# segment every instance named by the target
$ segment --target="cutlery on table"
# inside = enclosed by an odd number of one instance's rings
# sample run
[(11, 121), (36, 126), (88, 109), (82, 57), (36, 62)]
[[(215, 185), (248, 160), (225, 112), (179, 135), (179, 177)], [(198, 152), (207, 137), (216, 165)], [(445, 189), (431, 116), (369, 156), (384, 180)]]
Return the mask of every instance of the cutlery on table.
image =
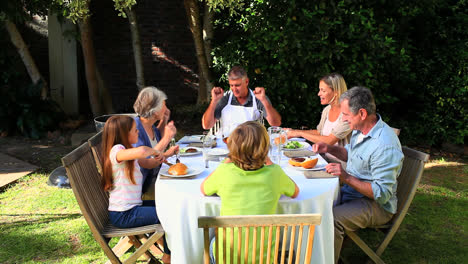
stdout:
[[(178, 150), (176, 154), (176, 163), (180, 163), (180, 150)], [(171, 148), (173, 146), (176, 146), (176, 143), (174, 138), (172, 138), (170, 144)]]

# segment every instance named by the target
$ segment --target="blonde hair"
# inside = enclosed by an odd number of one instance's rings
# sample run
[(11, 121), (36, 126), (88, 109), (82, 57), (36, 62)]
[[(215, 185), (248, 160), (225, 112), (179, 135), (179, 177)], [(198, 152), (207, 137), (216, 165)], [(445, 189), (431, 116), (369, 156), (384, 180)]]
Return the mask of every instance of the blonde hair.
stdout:
[(333, 91), (337, 93), (337, 99), (340, 98), (341, 94), (342, 94), (347, 91), (347, 87), (346, 83), (344, 79), (340, 74), (336, 73), (332, 73), (322, 77), (320, 80), (321, 81), (325, 82)]
[(268, 154), (269, 146), (270, 145), (268, 133), (264, 126), (255, 121), (248, 121), (238, 126), (231, 134), (228, 139), (227, 145), (229, 150), (229, 154), (228, 156), (235, 165), (243, 170), (249, 171), (256, 170), (264, 166), (265, 160)]
[(150, 86), (145, 88), (140, 91), (136, 100), (133, 107), (135, 112), (141, 117), (146, 118), (150, 117), (161, 110), (163, 106), (163, 102), (168, 99), (167, 98), (166, 94), (162, 91), (152, 86)]

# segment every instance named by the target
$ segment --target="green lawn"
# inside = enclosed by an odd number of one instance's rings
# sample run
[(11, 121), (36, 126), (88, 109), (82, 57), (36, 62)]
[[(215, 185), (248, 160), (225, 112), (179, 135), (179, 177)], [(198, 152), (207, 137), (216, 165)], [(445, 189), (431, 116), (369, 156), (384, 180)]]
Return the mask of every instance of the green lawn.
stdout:
[[(47, 185), (47, 174), (34, 174), (22, 178), (19, 182), (0, 193), (0, 263), (104, 263), (106, 258), (92, 236), (81, 214), (71, 189), (61, 189)], [(427, 164), (421, 184), (408, 214), (396, 235), (383, 255), (383, 259), (388, 263), (468, 263), (467, 249), (468, 245), (468, 237), (465, 232), (468, 222), (467, 208), (468, 196), (468, 166), (466, 161), (453, 161), (439, 158)], [(351, 263), (364, 263), (366, 259), (364, 253), (354, 245), (350, 244), (343, 252)], [(372, 234), (367, 232), (363, 236), (373, 241), (377, 238)]]

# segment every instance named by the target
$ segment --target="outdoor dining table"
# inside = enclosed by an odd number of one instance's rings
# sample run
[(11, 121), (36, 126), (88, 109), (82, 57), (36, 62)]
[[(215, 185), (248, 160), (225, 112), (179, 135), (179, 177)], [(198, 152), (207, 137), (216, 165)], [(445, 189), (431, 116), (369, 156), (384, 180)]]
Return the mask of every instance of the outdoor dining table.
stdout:
[[(179, 159), (192, 170), (203, 171), (190, 178), (167, 178), (160, 175), (169, 168), (164, 163), (155, 186), (155, 197), (157, 214), (165, 231), (167, 243), (171, 251), (171, 264), (203, 263), (203, 230), (198, 227), (198, 216), (216, 216), (220, 214), (221, 199), (217, 196), (204, 196), (199, 189), (203, 180), (219, 165), (219, 161), (209, 161), (209, 168), (205, 168), (205, 164), (202, 153), (197, 155), (183, 156)], [(338, 178), (307, 179), (301, 171), (294, 168), (288, 164), (288, 158), (283, 156), (280, 164), (286, 174), (294, 180), (299, 187), (300, 191), (299, 196), (293, 199), (285, 196), (280, 197), (277, 214), (294, 214), (317, 213), (322, 215), (322, 220), (320, 225), (316, 227), (313, 249), (312, 263), (334, 263), (334, 235), (332, 207), (339, 197), (339, 183)], [(227, 145), (217, 138), (217, 148), (227, 149)], [(327, 162), (318, 154), (319, 160), (318, 165)], [(181, 149), (187, 144), (180, 144)], [(175, 163), (175, 158), (169, 160)]]

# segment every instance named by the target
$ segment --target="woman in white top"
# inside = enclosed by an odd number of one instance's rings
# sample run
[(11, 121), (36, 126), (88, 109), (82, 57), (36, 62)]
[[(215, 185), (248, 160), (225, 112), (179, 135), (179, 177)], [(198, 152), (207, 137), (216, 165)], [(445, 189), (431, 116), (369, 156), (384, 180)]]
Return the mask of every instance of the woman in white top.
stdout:
[(321, 105), (327, 105), (323, 110), (320, 122), (317, 127), (317, 129), (311, 130), (299, 130), (293, 129), (288, 131), (288, 138), (301, 137), (306, 139), (314, 143), (319, 142), (324, 142), (331, 145), (337, 144), (343, 146), (348, 143), (349, 137), (351, 130), (346, 122), (343, 122), (340, 108), (339, 99), (342, 93), (343, 93), (347, 90), (347, 86), (343, 77), (339, 74), (335, 73), (331, 73), (321, 78), (319, 82), (319, 90), (318, 95), (320, 98)]

